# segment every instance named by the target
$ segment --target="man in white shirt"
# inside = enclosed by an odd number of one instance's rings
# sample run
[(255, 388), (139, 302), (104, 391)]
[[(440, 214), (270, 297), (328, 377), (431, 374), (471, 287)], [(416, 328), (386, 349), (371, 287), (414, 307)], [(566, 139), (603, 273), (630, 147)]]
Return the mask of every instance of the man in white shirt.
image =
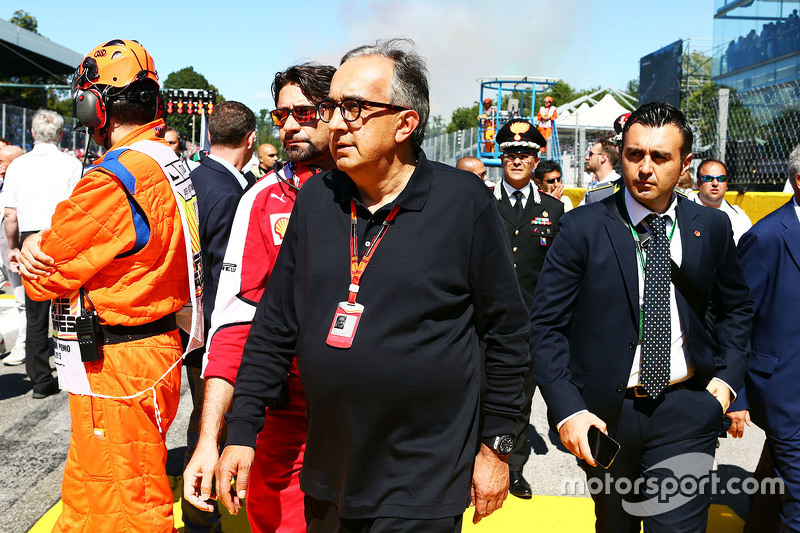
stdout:
[(724, 197), (726, 192), (729, 178), (726, 165), (722, 161), (711, 159), (706, 159), (699, 165), (697, 175), (697, 194), (693, 200), (707, 207), (719, 209), (727, 214), (731, 221), (734, 237), (734, 241), (738, 244), (740, 237), (753, 226), (750, 219), (744, 211), (738, 206), (731, 205)]
[[(33, 116), (31, 128), (34, 146), (30, 152), (19, 157), (10, 164), (6, 172), (3, 190), (5, 202), (5, 228), (9, 246), (9, 260), (12, 269), (16, 272), (21, 243), (27, 236), (50, 228), (52, 217), (58, 203), (68, 198), (82, 175), (82, 166), (78, 159), (60, 151), (58, 147), (65, 121), (58, 113), (42, 109)], [(50, 302), (35, 302), (26, 296), (26, 349), (3, 361), (6, 365), (26, 363), (26, 371), (33, 385), (33, 398), (40, 399), (59, 392), (58, 384), (53, 377), (49, 360), (48, 333)]]
[[(5, 233), (5, 219), (4, 214), (5, 202), (3, 192), (3, 187), (6, 170), (12, 161), (25, 153), (19, 146), (7, 144), (0, 147), (0, 220), (2, 220), (2, 228), (0, 228), (0, 255), (2, 255), (2, 267), (3, 284), (6, 280), (11, 283), (14, 293), (19, 317), (17, 338), (14, 346), (6, 358), (5, 365), (12, 366), (23, 363), (25, 359), (25, 329), (26, 325), (25, 312), (25, 294), (19, 274), (11, 270), (9, 259), (9, 249), (7, 237)], [(5, 340), (0, 333), (0, 354), (6, 354)]]

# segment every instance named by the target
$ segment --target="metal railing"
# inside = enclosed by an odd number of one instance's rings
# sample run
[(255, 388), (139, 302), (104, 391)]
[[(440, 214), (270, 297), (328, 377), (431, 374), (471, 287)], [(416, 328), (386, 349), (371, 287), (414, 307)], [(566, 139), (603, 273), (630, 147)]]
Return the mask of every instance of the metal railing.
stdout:
[[(729, 188), (733, 190), (781, 191), (787, 179), (788, 154), (800, 143), (800, 79), (791, 82), (744, 92), (736, 92), (709, 84), (691, 93), (681, 106), (694, 132), (693, 154), (696, 164), (709, 157), (725, 161), (732, 179)], [(588, 147), (602, 139), (614, 137), (612, 125), (607, 128), (596, 128), (558, 126), (559, 157), (549, 156), (561, 161), (565, 187), (585, 187), (584, 158)], [(424, 141), (423, 147), (429, 159), (454, 165), (460, 157), (476, 155), (480, 134), (479, 128), (475, 128), (429, 138)], [(499, 167), (489, 167), (489, 179), (496, 182), (503, 176)]]
[[(33, 145), (33, 140), (31, 134), (31, 120), (36, 111), (29, 109), (8, 104), (0, 104), (0, 137), (7, 139), (12, 144), (22, 147), (25, 151), (29, 151)], [(85, 140), (85, 133), (76, 131), (78, 123), (77, 119), (70, 117), (64, 117), (65, 123), (64, 132), (59, 147), (74, 154), (77, 149), (83, 149)]]

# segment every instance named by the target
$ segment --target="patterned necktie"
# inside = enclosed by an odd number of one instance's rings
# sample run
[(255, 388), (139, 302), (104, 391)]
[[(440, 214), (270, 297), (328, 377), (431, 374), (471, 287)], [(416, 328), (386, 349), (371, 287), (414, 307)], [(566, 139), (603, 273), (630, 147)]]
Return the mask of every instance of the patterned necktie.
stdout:
[(523, 210), (523, 201), (524, 197), (522, 191), (516, 190), (513, 194), (516, 200), (516, 202), (514, 206), (514, 210), (517, 217), (521, 217)]
[(647, 250), (643, 302), (643, 338), (640, 382), (651, 398), (657, 398), (667, 386), (670, 378), (670, 340), (671, 324), (669, 300), (670, 292), (670, 261), (669, 240), (666, 234), (666, 218), (651, 213), (645, 219), (654, 232)]

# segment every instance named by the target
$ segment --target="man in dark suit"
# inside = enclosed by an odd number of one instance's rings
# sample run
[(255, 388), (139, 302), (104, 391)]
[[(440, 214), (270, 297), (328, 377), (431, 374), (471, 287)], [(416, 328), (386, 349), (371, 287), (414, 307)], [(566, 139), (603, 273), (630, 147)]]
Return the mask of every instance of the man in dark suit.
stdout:
[[(252, 156), (256, 133), (256, 121), (254, 113), (243, 104), (233, 101), (226, 101), (216, 106), (209, 117), (208, 130), (210, 145), (209, 153), (198, 167), (191, 172), (190, 177), (196, 192), (204, 282), (203, 302), (204, 312), (204, 332), (208, 334), (215, 301), (219, 277), (237, 205), (246, 188), (250, 185), (242, 173), (242, 169)], [(201, 376), (202, 354), (204, 350), (200, 349), (189, 354), (184, 361), (193, 401), (193, 410), (187, 430), (187, 448), (185, 455), (184, 468), (191, 458), (197, 444), (204, 386)], [(187, 530), (221, 531), (218, 512), (202, 511), (184, 501), (182, 507)]]
[(785, 483), (786, 491), (781, 502), (780, 519), (785, 531), (800, 531), (800, 400), (797, 394), (797, 384), (800, 380), (800, 323), (797, 318), (800, 310), (800, 206), (800, 146), (796, 146), (789, 158), (789, 173), (794, 195), (788, 203), (762, 219), (740, 238), (738, 255), (755, 304), (755, 315), (751, 340), (752, 345), (745, 385), (732, 405), (729, 415), (733, 422), (729, 432), (736, 438), (743, 434), (745, 424), (750, 425), (750, 418), (767, 433), (766, 454), (774, 466), (774, 470)]
[[(582, 461), (595, 504), (597, 532), (638, 532), (643, 518), (646, 531), (705, 532), (711, 490), (698, 482), (681, 487), (681, 494), (675, 494), (673, 482), (703, 479), (712, 467), (718, 429), (733, 392), (741, 387), (746, 366), (752, 310), (727, 215), (676, 197), (673, 190), (681, 173), (691, 162), (692, 133), (682, 113), (669, 104), (654, 101), (633, 112), (623, 130), (622, 167), (625, 187), (609, 198), (569, 212), (560, 220), (559, 237), (548, 253), (533, 302), (531, 340), (534, 375), (548, 407), (548, 418), (566, 447)], [(601, 469), (593, 459), (587, 434), (592, 426), (616, 439), (622, 448), (608, 470)], [(706, 325), (707, 310), (714, 310), (714, 322)]]
[[(533, 296), (546, 254), (556, 236), (559, 218), (564, 212), (564, 206), (560, 201), (540, 191), (532, 181), (533, 173), (540, 160), (539, 155), (540, 148), (546, 146), (546, 141), (540, 132), (528, 122), (523, 120), (512, 120), (501, 128), (496, 138), (502, 152), (502, 161), (504, 173), (503, 181), (493, 189), (511, 246), (515, 271), (526, 306), (530, 311)], [(509, 456), (509, 492), (515, 496), (527, 499), (532, 497), (532, 489), (522, 474), (529, 452), (527, 433), (531, 410), (531, 405), (536, 385), (530, 370), (525, 379), (525, 396), (520, 415), (515, 425), (516, 441), (515, 446)]]

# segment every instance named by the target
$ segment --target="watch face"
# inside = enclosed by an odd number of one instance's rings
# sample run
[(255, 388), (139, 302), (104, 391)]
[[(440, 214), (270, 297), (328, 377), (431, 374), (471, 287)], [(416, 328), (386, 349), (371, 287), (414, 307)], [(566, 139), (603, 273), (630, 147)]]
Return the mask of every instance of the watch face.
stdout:
[(514, 438), (510, 435), (504, 435), (497, 438), (497, 451), (502, 455), (507, 455), (513, 450), (515, 442)]

